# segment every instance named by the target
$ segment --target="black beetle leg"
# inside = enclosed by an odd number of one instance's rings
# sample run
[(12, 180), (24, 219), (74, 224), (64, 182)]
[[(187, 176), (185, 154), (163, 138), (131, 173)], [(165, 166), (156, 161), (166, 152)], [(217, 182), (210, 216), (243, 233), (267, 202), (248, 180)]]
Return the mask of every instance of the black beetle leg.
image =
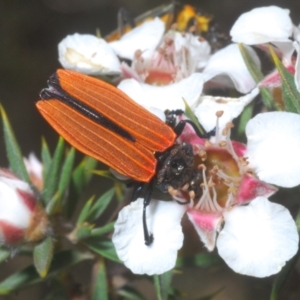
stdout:
[(144, 183), (140, 182), (134, 182), (133, 187), (133, 189), (131, 198), (131, 202), (136, 200), (140, 195), (144, 185)]
[(149, 184), (148, 188), (145, 195), (143, 205), (143, 227), (145, 244), (148, 246), (152, 244), (153, 240), (153, 235), (149, 232), (146, 220), (146, 208), (149, 204), (151, 200), (153, 189), (153, 182), (152, 180)]
[(216, 130), (216, 128), (204, 134), (201, 133), (196, 125), (190, 120), (182, 120), (178, 122), (178, 123), (174, 129), (175, 132), (177, 136), (181, 136), (180, 135), (183, 131), (187, 123), (191, 125), (193, 128), (198, 137), (203, 138), (210, 138), (211, 136), (215, 136)]

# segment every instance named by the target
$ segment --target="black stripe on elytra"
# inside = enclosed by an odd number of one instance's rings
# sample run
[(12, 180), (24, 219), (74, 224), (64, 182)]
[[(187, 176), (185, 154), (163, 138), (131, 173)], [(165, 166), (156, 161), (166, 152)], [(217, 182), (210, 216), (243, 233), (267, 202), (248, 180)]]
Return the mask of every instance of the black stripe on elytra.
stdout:
[(80, 113), (84, 115), (96, 123), (108, 129), (122, 137), (123, 137), (130, 141), (135, 142), (136, 140), (134, 136), (133, 136), (127, 131), (95, 110), (89, 106), (83, 103), (79, 100), (73, 97), (61, 88), (60, 83), (59, 85), (59, 80), (55, 72), (48, 80), (48, 88), (43, 89), (40, 94), (41, 99), (45, 100), (52, 99), (57, 99), (61, 101)]

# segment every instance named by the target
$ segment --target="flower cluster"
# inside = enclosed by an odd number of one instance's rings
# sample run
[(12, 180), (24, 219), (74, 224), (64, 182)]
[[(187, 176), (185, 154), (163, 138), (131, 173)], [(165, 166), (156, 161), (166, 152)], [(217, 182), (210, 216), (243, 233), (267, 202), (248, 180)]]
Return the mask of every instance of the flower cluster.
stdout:
[[(165, 25), (158, 17), (151, 21), (147, 21), (125, 34), (118, 41), (108, 42), (95, 36), (74, 34), (65, 38), (59, 45), (59, 59), (63, 67), (92, 75), (117, 75), (120, 89), (145, 108), (163, 110), (184, 109), (183, 97), (205, 130), (209, 131), (216, 127), (216, 135), (209, 140), (201, 138), (188, 125), (178, 138), (177, 144), (189, 143), (193, 147), (194, 167), (201, 175), (202, 181), (197, 194), (190, 191), (188, 185), (178, 189), (168, 188), (173, 201), (152, 200), (147, 210), (147, 225), (155, 237), (150, 247), (143, 243), (143, 225), (142, 221), (143, 199), (139, 199), (122, 209), (116, 222), (113, 239), (119, 258), (136, 274), (160, 274), (174, 268), (178, 251), (184, 242), (180, 222), (185, 213), (189, 218), (206, 248), (210, 251), (217, 247), (219, 254), (234, 271), (251, 276), (264, 277), (277, 273), (297, 252), (299, 239), (295, 223), (290, 213), (284, 206), (270, 201), (269, 197), (277, 192), (277, 187), (296, 187), (300, 182), (300, 162), (298, 155), (300, 148), (300, 115), (289, 112), (267, 112), (258, 114), (247, 123), (246, 129), (247, 145), (230, 140), (231, 123), (258, 94), (261, 86), (272, 87), (282, 85), (277, 70), (257, 86), (244, 63), (237, 44), (233, 43), (212, 54), (208, 42), (191, 30), (181, 33), (175, 25), (166, 31)], [(233, 41), (266, 49), (266, 43), (271, 43), (277, 47), (277, 51), (288, 70), (295, 74), (295, 82), (299, 91), (299, 55), (296, 60), (292, 55), (295, 49), (299, 53), (300, 30), (292, 24), (288, 10), (270, 6), (255, 9), (242, 15), (233, 26), (230, 33)], [(211, 87), (230, 88), (245, 95), (235, 98), (218, 97), (205, 94)], [(260, 61), (255, 51), (247, 46), (248, 54), (260, 69)], [(120, 60), (124, 58), (131, 61), (130, 65)]]

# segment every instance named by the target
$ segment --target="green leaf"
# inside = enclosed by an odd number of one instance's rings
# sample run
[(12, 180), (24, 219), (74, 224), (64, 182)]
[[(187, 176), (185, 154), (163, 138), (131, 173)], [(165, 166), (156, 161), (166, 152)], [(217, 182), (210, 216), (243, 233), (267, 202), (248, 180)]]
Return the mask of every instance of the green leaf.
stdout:
[(110, 232), (114, 229), (114, 226), (115, 222), (110, 222), (112, 223), (109, 223), (104, 226), (97, 228), (92, 229), (91, 234), (91, 236), (96, 237), (96, 236), (100, 236), (106, 234)]
[(2, 248), (0, 248), (0, 262), (2, 262), (6, 260), (10, 255), (10, 251)]
[(266, 87), (259, 87), (261, 96), (262, 96), (262, 100), (264, 104), (268, 109), (272, 109), (273, 107), (277, 109), (278, 110), (282, 110), (282, 109), (278, 103), (275, 100), (273, 96), (270, 92)]
[(91, 237), (91, 233), (92, 227), (91, 225), (87, 225), (85, 224), (81, 226), (77, 228), (76, 227), (75, 234), (75, 239), (78, 240), (76, 241), (81, 240)]
[(43, 168), (43, 178), (45, 178), (49, 168), (52, 160), (50, 151), (47, 143), (45, 139), (46, 138), (42, 138), (41, 155), (42, 162)]
[(30, 183), (30, 179), (23, 160), (23, 156), (21, 152), (20, 148), (18, 144), (9, 120), (3, 107), (0, 104), (0, 111), (2, 118), (4, 138), (7, 156), (11, 170), (21, 179), (29, 183)]
[(93, 204), (94, 200), (94, 196), (88, 200), (85, 204), (81, 211), (77, 220), (77, 226), (78, 226), (86, 221), (90, 210)]
[(115, 181), (119, 180), (108, 170), (95, 170), (91, 171), (92, 173), (100, 176), (103, 177), (110, 179), (114, 181)]
[(290, 261), (287, 262), (287, 263), (282, 269), (279, 274), (276, 275), (276, 278), (273, 284), (271, 293), (270, 300), (277, 300), (280, 292), (286, 281), (291, 272), (294, 268), (298, 260), (300, 254), (299, 253), (299, 249), (297, 253)]
[(91, 171), (96, 167), (97, 163), (97, 161), (91, 157), (85, 156), (81, 163), (79, 164), (73, 173), (72, 177), (72, 181), (75, 189), (78, 195), (80, 195), (87, 184), (93, 175)]
[(204, 135), (205, 133), (205, 131), (199, 122), (197, 117), (196, 117), (194, 113), (184, 98), (183, 97), (183, 101), (185, 106), (185, 116), (189, 118), (196, 126), (198, 129), (200, 133)]
[(237, 131), (239, 136), (244, 136), (245, 134), (245, 129), (248, 122), (251, 118), (253, 114), (254, 102), (251, 102), (250, 104), (245, 107), (240, 117), (240, 121), (239, 122)]
[(54, 196), (58, 188), (58, 186), (60, 170), (61, 163), (64, 151), (64, 141), (62, 137), (60, 137), (52, 160), (48, 170), (47, 174), (45, 174), (44, 189), (42, 196), (45, 203), (48, 203)]
[(255, 62), (245, 46), (241, 43), (238, 43), (238, 46), (241, 54), (249, 72), (251, 75), (254, 81), (257, 83), (262, 80), (264, 76), (259, 67)]
[(103, 238), (90, 238), (92, 239), (85, 240), (84, 243), (87, 247), (96, 253), (110, 260), (118, 262), (121, 262), (118, 257), (113, 244), (110, 240)]
[(93, 282), (94, 283), (92, 289), (93, 291), (92, 296), (92, 300), (100, 300), (98, 299), (104, 300), (109, 299), (108, 296), (108, 292), (106, 271), (104, 259), (100, 257), (97, 263), (94, 267)]
[(154, 284), (156, 292), (157, 298), (159, 300), (167, 300), (171, 289), (171, 283), (173, 272), (173, 270), (172, 270), (160, 275), (154, 275)]
[[(259, 68), (256, 64), (252, 57), (249, 53), (246, 48), (243, 44), (239, 43), (238, 46), (244, 61), (246, 65), (249, 72), (256, 83), (259, 83), (264, 77), (263, 73), (261, 72)], [(262, 97), (263, 102), (265, 106), (269, 109), (270, 109), (275, 105), (276, 105), (273, 97), (269, 91), (265, 88), (261, 86), (260, 90)]]
[(38, 245), (34, 248), (33, 256), (34, 260), (34, 264), (36, 268), (37, 271), (42, 278), (46, 277), (52, 260), (53, 254), (53, 247), (54, 249), (53, 241), (51, 237), (48, 237), (45, 239)]
[(62, 167), (59, 183), (58, 188), (58, 190), (60, 197), (63, 197), (68, 187), (71, 180), (72, 173), (75, 156), (75, 149), (73, 148), (71, 148), (67, 155), (67, 156)]
[(57, 212), (57, 211), (61, 212), (62, 208), (62, 200), (64, 197), (69, 186), (69, 184), (71, 180), (75, 155), (75, 149), (71, 148), (69, 152), (68, 152), (61, 169), (58, 185), (58, 188), (55, 194), (52, 198), (47, 204), (46, 210), (48, 215), (50, 215)]
[(10, 293), (18, 290), (41, 282), (53, 276), (57, 276), (57, 272), (61, 271), (74, 265), (82, 261), (89, 259), (93, 259), (93, 255), (89, 253), (82, 253), (78, 251), (74, 250), (67, 250), (56, 253), (53, 257), (52, 263), (48, 272), (48, 276), (42, 279), (37, 272), (34, 266), (32, 265), (10, 276), (0, 283), (0, 295), (6, 295)]
[(281, 77), (282, 83), (282, 92), (283, 100), (285, 108), (285, 111), (297, 113), (299, 114), (300, 112), (300, 94), (297, 89), (295, 84), (294, 77), (285, 67), (281, 62), (277, 56), (271, 45), (269, 45), (269, 49), (277, 69)]
[(116, 189), (112, 188), (106, 192), (100, 197), (96, 200), (94, 204), (91, 208), (87, 216), (86, 221), (90, 222), (94, 222), (98, 217), (100, 217), (111, 201), (113, 196), (114, 196), (115, 190)]

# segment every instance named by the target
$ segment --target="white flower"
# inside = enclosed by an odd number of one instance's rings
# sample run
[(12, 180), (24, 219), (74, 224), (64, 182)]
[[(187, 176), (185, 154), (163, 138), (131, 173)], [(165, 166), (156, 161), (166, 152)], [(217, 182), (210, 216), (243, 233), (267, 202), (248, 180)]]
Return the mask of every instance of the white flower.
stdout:
[(247, 143), (247, 150), (246, 157), (248, 157), (249, 167), (253, 168), (260, 179), (283, 187), (292, 187), (300, 184), (300, 161), (299, 157), (300, 149), (300, 115), (287, 112), (268, 112), (259, 114), (248, 122), (246, 127)]
[[(275, 47), (278, 56), (281, 56), (283, 64), (289, 69), (293, 69), (294, 61), (292, 56), (295, 49), (298, 53), (298, 45), (299, 29), (293, 24), (289, 14), (289, 10), (274, 6), (256, 8), (246, 13), (242, 14), (233, 26), (230, 33), (234, 42), (243, 43), (247, 45), (256, 45), (262, 49), (267, 51), (269, 50), (265, 43), (272, 43)], [(299, 90), (298, 76), (299, 56), (298, 54), (296, 64), (296, 69), (295, 82), (298, 89)], [(295, 43), (290, 39), (294, 35)]]
[[(196, 188), (193, 193), (189, 193), (189, 185), (183, 188), (174, 189), (171, 184), (167, 188), (175, 199), (184, 203), (188, 201), (188, 205), (171, 204), (178, 207), (178, 213), (174, 213), (169, 207), (161, 211), (161, 215), (147, 209), (147, 216), (150, 220), (150, 230), (154, 236), (153, 248), (144, 245), (143, 241), (142, 220), (142, 203), (133, 205), (134, 211), (124, 207), (124, 212), (118, 221), (115, 234), (122, 243), (114, 241), (119, 256), (133, 272), (152, 274), (168, 270), (159, 268), (157, 263), (168, 262), (168, 269), (175, 265), (175, 253), (182, 243), (180, 224), (183, 212), (179, 210), (184, 207), (201, 240), (210, 252), (217, 246), (220, 255), (232, 269), (243, 274), (259, 277), (265, 277), (279, 272), (286, 262), (296, 254), (299, 240), (296, 226), (288, 210), (281, 205), (270, 202), (267, 198), (276, 192), (277, 188), (261, 180), (287, 187), (294, 186), (300, 183), (300, 169), (298, 155), (300, 148), (300, 116), (292, 113), (274, 112), (260, 114), (249, 122), (246, 131), (248, 142), (247, 147), (231, 142), (229, 138), (230, 129), (223, 133), (227, 136), (226, 143), (221, 144), (217, 135), (215, 143), (207, 143), (193, 132), (190, 127), (186, 128), (180, 137), (180, 142), (190, 143), (193, 147), (196, 165), (199, 175), (192, 175), (201, 179), (201, 188), (198, 193)], [(156, 234), (158, 239), (161, 243), (156, 243)], [(164, 240), (160, 234), (166, 235)], [(175, 243), (176, 247), (169, 247)]]
[(38, 160), (34, 153), (30, 153), (28, 157), (29, 158), (24, 158), (24, 161), (26, 169), (29, 175), (31, 181), (34, 185), (40, 191), (42, 191), (43, 187), (43, 167), (42, 163)]
[(161, 274), (171, 269), (175, 266), (177, 251), (181, 248), (183, 241), (183, 236), (180, 224), (180, 221), (185, 210), (183, 207), (173, 202), (158, 201), (152, 200), (147, 208), (147, 222), (150, 232), (154, 234), (154, 241), (150, 246), (146, 246), (144, 242), (143, 226), (142, 221), (143, 199), (138, 199), (122, 209), (115, 224), (115, 231), (112, 240), (115, 246), (118, 256), (131, 271), (136, 274), (146, 274), (150, 275), (157, 274)]
[(232, 41), (239, 43), (243, 43), (248, 45), (252, 45), (278, 41), (279, 42), (288, 41), (291, 36), (293, 32), (293, 25), (290, 17), (289, 16), (289, 10), (285, 9), (275, 6), (264, 7), (256, 8), (248, 12), (241, 15), (235, 23), (231, 29), (230, 34), (232, 37)]
[(134, 56), (135, 50), (141, 50), (146, 57), (150, 57), (161, 40), (162, 37), (165, 30), (165, 23), (158, 18), (156, 18), (153, 20), (147, 21), (136, 27), (121, 37), (120, 40), (114, 41), (109, 43), (109, 45), (119, 57), (120, 57), (132, 60)]
[(30, 241), (37, 241), (43, 238), (50, 230), (46, 214), (40, 204), (39, 204), (28, 183), (20, 180), (14, 174), (7, 170), (1, 168), (0, 173), (0, 197), (1, 201), (0, 214), (0, 244), (2, 245), (11, 246)]
[(299, 239), (295, 223), (289, 212), (286, 208), (279, 204), (272, 203), (263, 197), (258, 197), (247, 206), (242, 206), (234, 207), (232, 210), (225, 213), (225, 225), (219, 234), (217, 241), (217, 246), (219, 254), (232, 269), (238, 273), (258, 277), (265, 277), (279, 272), (288, 260), (294, 256), (298, 249)]
[[(240, 93), (247, 93), (251, 91), (256, 85), (256, 84), (248, 70), (237, 44), (231, 44), (226, 47), (218, 51), (211, 56), (204, 70), (203, 69), (203, 74), (207, 77), (206, 81), (211, 80), (218, 83), (222, 86), (232, 87), (233, 85)], [(260, 61), (258, 57), (253, 49), (248, 46), (246, 49), (259, 68), (260, 66)]]
[(60, 42), (58, 46), (59, 60), (64, 68), (76, 71), (85, 74), (95, 75), (112, 74), (120, 74), (120, 63), (115, 53), (114, 52), (105, 40), (89, 34), (81, 34), (75, 33), (74, 35), (69, 35)]
[(259, 93), (259, 89), (255, 88), (252, 92), (248, 94), (238, 98), (217, 97), (211, 96), (201, 96), (199, 103), (194, 110), (194, 112), (199, 121), (207, 132), (208, 132), (215, 128), (216, 124), (216, 112), (221, 111), (223, 112), (222, 116), (219, 120), (219, 126), (221, 131), (225, 128), (226, 124), (232, 121), (234, 118), (238, 117), (243, 110), (245, 106), (251, 102)]
[(127, 79), (122, 81), (117, 87), (124, 92), (130, 97), (134, 100), (141, 105), (148, 107), (154, 107), (164, 111), (164, 110), (169, 109), (184, 109), (184, 105), (183, 98), (187, 101), (190, 106), (196, 103), (198, 99), (201, 94), (204, 81), (203, 75), (199, 73), (195, 73), (190, 76), (180, 81), (180, 82), (164, 86), (153, 86), (145, 83), (141, 83), (134, 79)]

